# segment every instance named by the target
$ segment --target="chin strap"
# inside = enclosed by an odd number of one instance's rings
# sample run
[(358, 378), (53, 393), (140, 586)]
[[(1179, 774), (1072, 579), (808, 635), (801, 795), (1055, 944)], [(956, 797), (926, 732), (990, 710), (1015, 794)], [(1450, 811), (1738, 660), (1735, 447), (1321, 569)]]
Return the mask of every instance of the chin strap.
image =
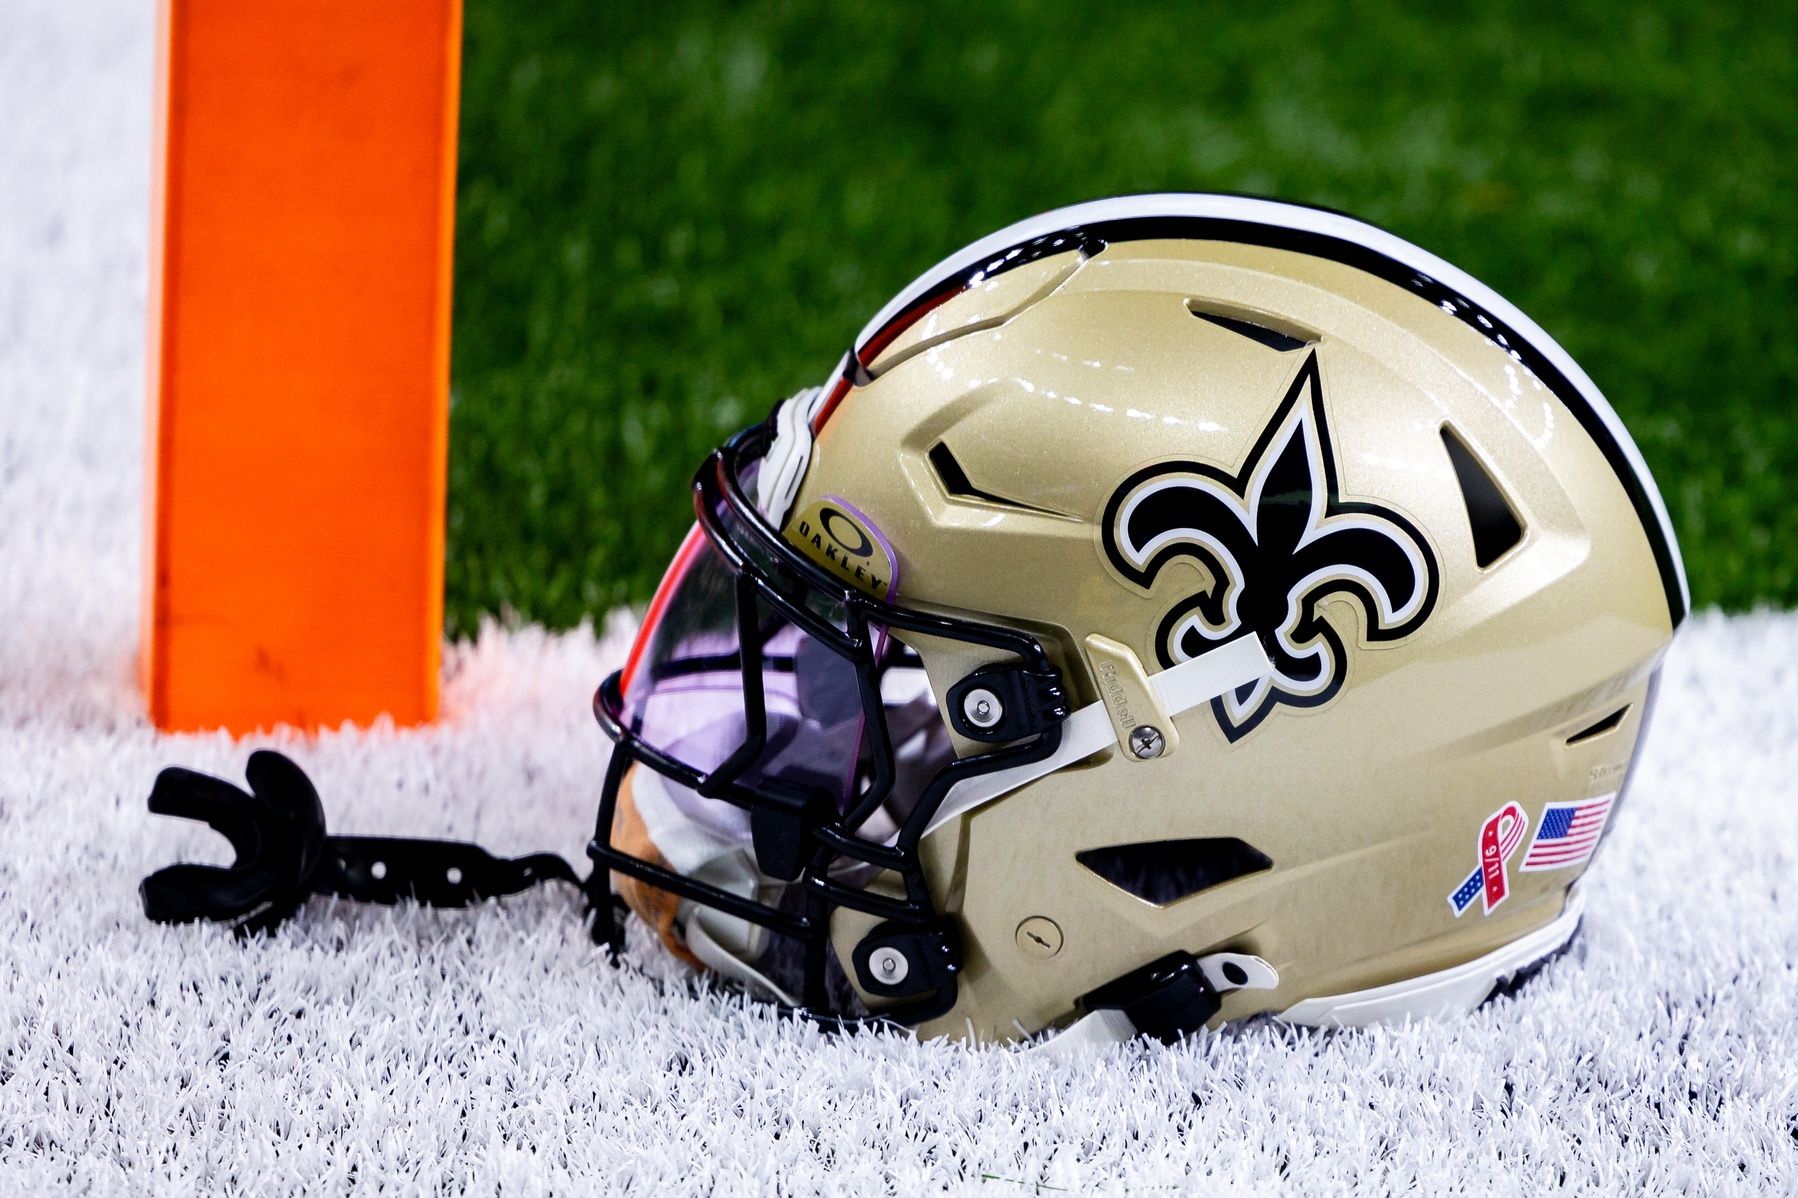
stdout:
[(1111, 1044), (1129, 1041), (1139, 1035), (1170, 1043), (1201, 1033), (1221, 1008), (1224, 995), (1239, 989), (1275, 990), (1280, 980), (1274, 967), (1258, 956), (1233, 952), (1217, 952), (1202, 956), (1176, 951), (1083, 996), (1079, 1005), (1088, 1013), (1028, 1051), (1050, 1056), (1077, 1055)]
[(566, 860), (550, 852), (498, 859), (473, 843), (390, 837), (327, 835), (323, 809), (312, 782), (294, 762), (277, 752), (262, 750), (251, 754), (246, 771), (250, 792), (218, 778), (177, 767), (166, 768), (158, 775), (147, 804), (152, 813), (203, 821), (228, 838), (237, 856), (229, 867), (181, 862), (145, 877), (138, 888), (146, 916), (154, 922), (175, 923), (204, 919), (227, 923), (244, 933), (270, 929), (286, 919), (310, 896), (323, 895), (390, 905), (410, 900), (431, 907), (466, 907), (489, 898), (518, 893), (545, 882), (562, 881), (581, 887), (593, 903), (592, 880), (584, 882)]

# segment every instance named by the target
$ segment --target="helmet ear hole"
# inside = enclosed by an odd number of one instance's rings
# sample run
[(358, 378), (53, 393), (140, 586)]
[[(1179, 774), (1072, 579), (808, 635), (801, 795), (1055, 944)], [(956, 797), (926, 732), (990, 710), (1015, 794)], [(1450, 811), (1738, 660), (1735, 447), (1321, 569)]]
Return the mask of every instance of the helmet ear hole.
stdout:
[(1238, 838), (1206, 838), (1133, 843), (1086, 850), (1075, 854), (1079, 864), (1108, 883), (1144, 901), (1161, 907), (1240, 877), (1272, 868), (1272, 858)]

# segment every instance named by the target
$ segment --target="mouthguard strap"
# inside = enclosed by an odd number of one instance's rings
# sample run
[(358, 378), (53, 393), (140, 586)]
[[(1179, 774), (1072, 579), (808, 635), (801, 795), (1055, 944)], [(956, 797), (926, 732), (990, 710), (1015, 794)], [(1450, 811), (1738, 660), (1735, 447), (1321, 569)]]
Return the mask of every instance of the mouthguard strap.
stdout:
[(409, 901), (432, 907), (464, 907), (489, 898), (514, 894), (551, 880), (587, 887), (569, 863), (551, 852), (504, 859), (466, 842), (410, 838), (327, 835), (322, 805), (310, 780), (295, 763), (267, 749), (252, 754), (246, 771), (250, 792), (221, 779), (172, 766), (160, 773), (147, 803), (151, 812), (205, 822), (227, 837), (236, 853), (230, 866), (178, 863), (145, 877), (138, 888), (147, 919), (171, 924), (203, 919), (230, 924), (240, 932), (267, 930), (283, 922), (312, 894), (391, 905)]

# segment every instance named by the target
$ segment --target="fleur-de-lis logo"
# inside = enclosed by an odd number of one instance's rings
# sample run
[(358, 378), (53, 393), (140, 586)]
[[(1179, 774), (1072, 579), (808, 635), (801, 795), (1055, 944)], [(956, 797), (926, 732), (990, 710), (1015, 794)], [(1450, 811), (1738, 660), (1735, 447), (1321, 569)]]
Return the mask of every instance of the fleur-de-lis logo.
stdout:
[(1367, 642), (1391, 642), (1414, 632), (1430, 614), (1438, 590), (1438, 566), (1421, 532), (1402, 514), (1373, 502), (1343, 500), (1326, 419), (1316, 355), (1311, 353), (1236, 477), (1192, 460), (1165, 462), (1143, 469), (1121, 483), (1107, 505), (1102, 527), (1104, 552), (1120, 574), (1146, 590), (1175, 558), (1193, 558), (1210, 574), (1210, 585), (1176, 604), (1160, 623), (1155, 645), (1163, 666), (1177, 664), (1247, 631), (1259, 636), (1274, 666), (1269, 676), (1212, 701), (1223, 733), (1233, 742), (1252, 731), (1280, 704), (1312, 708), (1332, 700), (1343, 684), (1347, 659), (1341, 636), (1318, 612), (1323, 599), (1341, 595), (1357, 601)]

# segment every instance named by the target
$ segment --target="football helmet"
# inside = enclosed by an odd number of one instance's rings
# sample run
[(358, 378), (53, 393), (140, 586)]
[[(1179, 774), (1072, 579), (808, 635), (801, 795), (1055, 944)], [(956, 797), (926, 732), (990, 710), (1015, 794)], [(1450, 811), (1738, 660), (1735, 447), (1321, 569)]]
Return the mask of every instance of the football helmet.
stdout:
[[(1583, 911), (1578, 883), (1626, 793), (1664, 653), (1689, 604), (1678, 547), (1653, 479), (1610, 405), (1565, 351), (1521, 312), (1461, 271), (1384, 231), (1331, 211), (1246, 197), (1180, 194), (1108, 199), (1051, 212), (977, 241), (918, 278), (869, 322), (823, 386), (794, 396), (706, 460), (692, 489), (697, 519), (648, 608), (626, 665), (600, 685), (593, 708), (615, 747), (601, 792), (589, 893), (604, 899), (605, 877), (676, 955), (823, 1020), (894, 1020), (925, 1034), (1004, 1042), (1077, 1027), (1067, 1042), (1142, 1033), (1168, 1038), (1264, 1012), (1295, 1023), (1351, 1025), (1464, 1011), (1569, 943)], [(617, 943), (613, 911), (599, 901), (596, 933)]]

